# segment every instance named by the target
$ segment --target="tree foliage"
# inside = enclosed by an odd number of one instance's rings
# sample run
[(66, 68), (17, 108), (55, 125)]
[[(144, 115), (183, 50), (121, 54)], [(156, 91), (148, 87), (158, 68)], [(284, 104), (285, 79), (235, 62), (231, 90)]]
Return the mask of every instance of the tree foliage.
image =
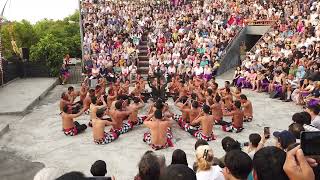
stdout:
[(39, 42), (35, 45), (31, 47), (31, 59), (35, 60), (44, 61), (48, 67), (49, 67), (51, 72), (49, 73), (54, 76), (58, 75), (59, 71), (64, 55), (67, 51), (67, 48), (65, 47), (59, 42), (57, 40), (52, 34), (47, 34), (39, 40)]
[[(31, 56), (31, 60), (34, 61), (45, 60), (45, 59), (40, 59), (46, 57), (47, 60), (55, 62), (48, 62), (48, 66), (52, 67), (56, 65), (60, 67), (64, 55), (68, 54), (72, 57), (81, 57), (81, 42), (79, 22), (79, 11), (76, 11), (75, 13), (61, 20), (53, 21), (55, 20), (44, 19), (40, 21), (33, 25), (29, 22), (25, 20), (18, 22), (17, 21), (6, 23), (2, 26), (0, 31), (2, 40), (2, 44), (3, 56), (7, 59), (11, 58), (15, 53), (12, 47), (11, 41), (14, 40), (19, 48), (25, 47), (30, 49)], [(56, 64), (56, 60), (60, 62), (60, 64)], [(39, 52), (41, 51), (48, 51), (46, 52)], [(63, 53), (58, 55), (57, 53)], [(55, 60), (54, 58), (60, 58)]]

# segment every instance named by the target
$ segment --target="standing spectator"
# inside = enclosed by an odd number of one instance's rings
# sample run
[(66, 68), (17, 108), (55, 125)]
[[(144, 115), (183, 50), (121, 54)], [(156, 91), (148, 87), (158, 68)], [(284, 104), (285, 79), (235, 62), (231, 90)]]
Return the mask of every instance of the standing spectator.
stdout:
[(62, 81), (62, 85), (63, 85), (67, 82), (71, 75), (68, 69), (65, 64), (62, 64), (62, 66), (60, 70), (60, 78)]

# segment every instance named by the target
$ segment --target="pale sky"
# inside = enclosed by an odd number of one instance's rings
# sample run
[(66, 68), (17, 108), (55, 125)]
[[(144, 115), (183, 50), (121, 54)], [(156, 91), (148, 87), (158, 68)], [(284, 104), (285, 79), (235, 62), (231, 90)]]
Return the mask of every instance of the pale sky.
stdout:
[[(4, 17), (9, 20), (15, 20), (19, 21), (25, 19), (31, 22), (31, 23), (35, 23), (40, 20), (45, 18), (57, 20), (58, 19), (62, 19), (67, 16), (73, 13), (77, 9), (79, 9), (79, 5), (78, 0), (9, 0), (4, 13)], [(1, 12), (6, 0), (0, 0), (0, 14)]]

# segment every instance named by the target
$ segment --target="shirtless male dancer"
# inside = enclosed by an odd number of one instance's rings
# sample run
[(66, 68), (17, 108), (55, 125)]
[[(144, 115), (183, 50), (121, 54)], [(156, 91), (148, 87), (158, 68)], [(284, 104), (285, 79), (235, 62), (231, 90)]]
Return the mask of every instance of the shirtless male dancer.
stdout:
[(211, 110), (215, 123), (215, 124), (220, 125), (222, 125), (224, 121), (223, 120), (223, 114), (222, 105), (220, 101), (221, 101), (221, 97), (218, 95), (216, 95), (215, 98), (211, 99), (208, 99), (207, 105), (208, 104), (210, 106)]
[(189, 118), (190, 106), (188, 101), (188, 97), (186, 96), (181, 96), (183, 97), (179, 97), (174, 103), (176, 107), (178, 107), (182, 114), (180, 115), (174, 115), (174, 120), (178, 122), (181, 121), (190, 122)]
[(115, 140), (119, 137), (120, 133), (116, 131), (114, 132), (108, 132), (108, 133), (103, 130), (105, 130), (105, 126), (114, 125), (116, 125), (116, 122), (102, 119), (104, 115), (104, 113), (103, 109), (99, 109), (96, 113), (95, 118), (92, 119), (93, 135), (94, 143), (99, 145), (106, 144), (110, 143)]
[(83, 108), (86, 113), (89, 108), (90, 108), (91, 100), (94, 96), (95, 98), (95, 90), (93, 89), (91, 89), (87, 92), (89, 92), (86, 96), (83, 102)]
[(179, 126), (184, 130), (188, 132), (189, 132), (190, 129), (196, 130), (200, 129), (200, 124), (198, 123), (194, 123), (194, 119), (195, 121), (199, 116), (201, 112), (201, 109), (199, 107), (199, 103), (197, 101), (193, 101), (191, 107), (191, 108), (188, 113), (189, 115), (189, 123), (181, 120), (179, 121), (178, 122)]
[(251, 122), (253, 119), (253, 109), (251, 101), (247, 99), (246, 95), (242, 94), (241, 93), (240, 98), (241, 106), (243, 107), (244, 117), (244, 122)]
[(59, 102), (59, 107), (61, 114), (64, 110), (65, 105), (66, 106), (68, 107), (68, 111), (66, 112), (74, 114), (78, 113), (81, 108), (81, 105), (77, 104), (73, 104), (72, 99), (71, 101), (67, 94), (68, 93), (63, 92), (61, 95), (60, 104)]
[(87, 95), (88, 91), (88, 85), (87, 87), (86, 83), (83, 82), (81, 85), (81, 87), (79, 93), (80, 98), (80, 102), (84, 103), (84, 101)]
[(98, 106), (98, 99), (96, 97), (92, 97), (91, 99), (90, 110), (90, 120), (88, 124), (89, 127), (92, 127), (92, 120), (96, 118), (96, 114), (98, 110), (103, 109), (101, 110), (105, 110), (106, 106), (107, 106), (106, 102), (105, 102), (103, 97), (100, 98), (100, 102), (101, 100), (103, 104), (104, 105)]
[(66, 94), (69, 100), (73, 103), (75, 100), (80, 94), (80, 92), (79, 91), (75, 91), (74, 88), (75, 87), (70, 86), (69, 88), (68, 86), (67, 94)]
[(65, 105), (61, 114), (62, 119), (62, 123), (64, 134), (68, 136), (74, 136), (84, 131), (87, 127), (85, 124), (80, 125), (78, 122), (73, 120), (73, 119), (78, 117), (84, 112), (83, 109), (78, 113), (76, 114), (72, 114), (68, 113), (68, 105)]
[(241, 102), (239, 101), (235, 101), (233, 107), (234, 105), (234, 109), (230, 112), (224, 112), (224, 115), (227, 116), (232, 116), (232, 123), (231, 123), (228, 125), (222, 126), (222, 130), (226, 132), (233, 132), (238, 133), (242, 131), (243, 129), (243, 123), (244, 113), (241, 109)]
[(150, 129), (150, 132), (145, 133), (144, 136), (143, 141), (147, 143), (149, 145), (155, 150), (165, 149), (165, 148), (169, 147), (173, 147), (172, 137), (172, 133), (170, 129), (171, 125), (170, 121), (164, 117), (162, 115), (162, 111), (158, 108), (154, 113), (154, 117), (152, 117), (150, 121), (146, 121), (145, 120), (144, 125)]
[(210, 115), (210, 106), (206, 105), (203, 105), (201, 116), (197, 117), (194, 121), (191, 122), (191, 125), (194, 126), (198, 125), (200, 122), (201, 126), (202, 127), (197, 130), (193, 129), (189, 129), (188, 131), (190, 134), (198, 139), (201, 139), (207, 141), (215, 140), (215, 137), (212, 131), (213, 130), (214, 120), (213, 115)]
[(129, 122), (124, 122), (132, 112), (132, 110), (125, 110), (125, 112), (122, 108), (122, 103), (124, 102), (120, 100), (115, 103), (115, 109), (112, 109), (106, 112), (106, 114), (110, 116), (113, 122), (115, 122), (115, 123), (110, 130), (110, 132), (114, 132), (122, 134), (126, 133), (132, 129), (133, 127), (133, 123)]
[(129, 122), (133, 123), (133, 125), (139, 125), (143, 124), (143, 122), (147, 117), (148, 116), (144, 116), (138, 117), (138, 113), (141, 108), (145, 106), (145, 104), (141, 98), (139, 97), (134, 97), (133, 99), (133, 103), (129, 104), (129, 107), (128, 105), (127, 110), (132, 111), (132, 112), (129, 116), (128, 118)]

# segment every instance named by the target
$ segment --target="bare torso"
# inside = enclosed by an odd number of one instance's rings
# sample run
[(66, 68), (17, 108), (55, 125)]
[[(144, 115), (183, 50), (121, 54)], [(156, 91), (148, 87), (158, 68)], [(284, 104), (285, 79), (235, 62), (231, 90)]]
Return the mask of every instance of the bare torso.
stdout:
[(223, 112), (222, 107), (220, 103), (215, 103), (215, 104), (211, 106), (212, 110), (212, 113), (214, 120), (221, 120), (223, 116)]
[(203, 116), (200, 123), (201, 123), (201, 126), (203, 134), (209, 137), (211, 136), (213, 128), (214, 120), (213, 116), (211, 115), (207, 115)]
[(233, 124), (234, 127), (239, 128), (243, 127), (243, 121), (244, 115), (243, 111), (236, 109), (238, 110), (234, 110), (233, 112), (233, 116), (232, 120)]
[(167, 142), (167, 130), (169, 126), (170, 128), (170, 123), (167, 121), (155, 120), (147, 122), (149, 123), (148, 127), (150, 128), (151, 137), (151, 141), (153, 145), (157, 145), (162, 146), (166, 144)]
[(201, 111), (199, 108), (195, 108), (197, 109), (190, 109), (189, 117), (190, 123), (198, 117)]
[(245, 104), (243, 111), (244, 112), (244, 116), (248, 117), (252, 117), (253, 116), (253, 112), (252, 103), (249, 101), (248, 100)]
[(62, 119), (62, 123), (63, 129), (69, 129), (74, 127), (74, 125), (73, 118), (69, 115), (68, 114), (63, 112), (61, 115)]

